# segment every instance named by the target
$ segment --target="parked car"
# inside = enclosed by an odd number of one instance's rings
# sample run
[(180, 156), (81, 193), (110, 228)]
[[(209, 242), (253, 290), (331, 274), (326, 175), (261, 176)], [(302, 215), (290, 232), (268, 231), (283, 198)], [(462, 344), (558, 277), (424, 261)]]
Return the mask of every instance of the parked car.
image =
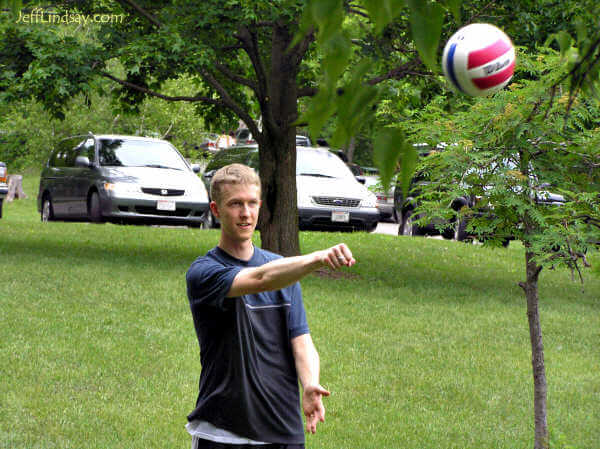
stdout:
[(120, 221), (168, 222), (185, 224), (196, 227), (203, 225), (209, 202), (205, 186), (197, 174), (201, 170), (198, 165), (191, 166), (170, 142), (153, 138), (113, 135), (91, 135), (77, 136), (62, 140), (52, 152), (42, 171), (37, 202), (42, 221), (58, 219), (88, 219), (94, 222), (101, 222), (105, 220)]
[[(379, 212), (376, 206), (376, 196), (362, 184), (358, 182), (350, 170), (334, 153), (322, 148), (297, 147), (296, 184), (300, 229), (318, 228), (323, 229), (356, 230), (374, 231), (379, 220)], [(258, 146), (234, 147), (217, 154), (207, 166), (203, 178), (207, 186), (217, 169), (234, 162), (246, 164), (258, 170)]]
[(3, 202), (8, 192), (7, 177), (7, 168), (5, 162), (0, 162), (0, 218), (2, 218), (2, 214)]
[(296, 146), (301, 146), (308, 147), (312, 146), (311, 143), (310, 138), (306, 136), (300, 135), (296, 135)]
[[(248, 128), (240, 128), (235, 134), (235, 145), (245, 146), (248, 145), (257, 144)], [(309, 137), (301, 135), (296, 135), (296, 146), (302, 146), (309, 147), (311, 146), (311, 142)]]
[[(417, 225), (414, 221), (424, 218), (422, 214), (417, 214), (415, 210), (418, 205), (418, 198), (421, 193), (422, 188), (429, 183), (427, 171), (417, 171), (411, 180), (407, 194), (405, 198), (401, 185), (397, 182), (394, 189), (394, 207), (399, 225), (398, 234), (412, 236), (435, 236), (440, 235), (446, 239), (455, 239), (461, 241), (466, 240), (469, 236), (466, 231), (467, 223), (465, 220), (458, 221), (454, 220), (449, 222), (436, 219), (432, 219), (421, 225)], [(458, 211), (464, 207), (473, 207), (475, 199), (468, 196), (462, 196), (454, 198), (450, 206), (453, 210)], [(432, 148), (425, 144), (417, 144), (415, 146), (421, 158), (426, 157), (431, 153)], [(435, 150), (442, 149), (437, 147)], [(443, 228), (442, 232), (439, 228)]]
[(235, 145), (246, 145), (255, 144), (256, 142), (253, 138), (251, 133), (249, 129), (246, 128), (242, 128), (237, 130), (234, 136), (235, 138)]
[(380, 213), (381, 221), (384, 221), (396, 223), (398, 219), (396, 210), (394, 204), (395, 181), (392, 181), (386, 192), (383, 188), (378, 170), (370, 167), (362, 167), (361, 170), (362, 175), (360, 175), (359, 181), (364, 180), (364, 185), (370, 190), (375, 193), (377, 199), (376, 206)]
[[(418, 199), (423, 189), (429, 182), (427, 171), (416, 171), (411, 181), (408, 196), (404, 198), (400, 185), (396, 185), (394, 196), (394, 201), (400, 222), (399, 235), (411, 235), (416, 236), (431, 235), (440, 235), (447, 239), (454, 239), (461, 241), (477, 237), (467, 232), (469, 216), (486, 217), (492, 220), (494, 216), (493, 204), (482, 207), (478, 199), (473, 195), (458, 196), (451, 201), (450, 208), (457, 212), (463, 208), (473, 209), (471, 215), (467, 214), (459, 220), (455, 218), (450, 221), (444, 221), (440, 219), (429, 219), (419, 225), (414, 222), (424, 219), (423, 214), (417, 214)], [(539, 182), (533, 173), (530, 174), (531, 198), (537, 204), (545, 206), (560, 206), (565, 202), (564, 197), (549, 191), (550, 185)], [(483, 169), (492, 171), (501, 170), (507, 171), (516, 170), (515, 164), (506, 159), (497, 164), (489, 166)], [(427, 157), (431, 152), (426, 145), (417, 145), (421, 157)], [(502, 245), (507, 246), (514, 237), (510, 235), (501, 236)], [(484, 236), (476, 236), (480, 239), (492, 238)], [(442, 151), (444, 146), (435, 148)]]

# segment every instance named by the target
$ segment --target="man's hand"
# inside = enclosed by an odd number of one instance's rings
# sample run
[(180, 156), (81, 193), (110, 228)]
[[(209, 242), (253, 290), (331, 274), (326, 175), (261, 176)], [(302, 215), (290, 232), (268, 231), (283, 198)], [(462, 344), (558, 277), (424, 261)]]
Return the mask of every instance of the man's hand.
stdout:
[(328, 266), (334, 270), (338, 269), (343, 266), (351, 267), (357, 262), (353, 257), (352, 253), (345, 243), (341, 243), (320, 252), (320, 260), (322, 264)]
[(331, 393), (319, 385), (310, 385), (304, 389), (302, 401), (303, 409), (306, 419), (306, 430), (312, 434), (316, 433), (316, 429), (318, 422), (324, 422), (325, 416), (325, 409), (322, 400), (323, 396), (329, 396)]

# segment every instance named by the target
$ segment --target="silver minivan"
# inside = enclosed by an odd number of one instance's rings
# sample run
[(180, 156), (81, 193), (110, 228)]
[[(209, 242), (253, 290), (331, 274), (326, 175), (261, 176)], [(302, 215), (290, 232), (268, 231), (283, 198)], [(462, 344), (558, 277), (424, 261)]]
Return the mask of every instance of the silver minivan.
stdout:
[(62, 140), (52, 152), (42, 171), (37, 202), (42, 221), (58, 219), (88, 219), (94, 222), (111, 221), (124, 221), (163, 222), (185, 224), (195, 227), (201, 226), (204, 222), (209, 203), (206, 189), (202, 181), (197, 175), (201, 167), (190, 165), (172, 144), (164, 140), (143, 137), (115, 135), (91, 135), (77, 136)]

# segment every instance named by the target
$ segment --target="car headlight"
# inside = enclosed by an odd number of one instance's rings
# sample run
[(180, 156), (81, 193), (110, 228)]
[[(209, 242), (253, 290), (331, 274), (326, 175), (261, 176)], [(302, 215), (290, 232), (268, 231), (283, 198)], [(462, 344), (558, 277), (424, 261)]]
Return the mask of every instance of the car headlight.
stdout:
[(140, 188), (137, 184), (129, 183), (118, 182), (116, 183), (104, 183), (104, 187), (105, 191), (114, 193), (118, 195), (121, 194), (133, 194), (141, 192)]
[(303, 194), (299, 192), (298, 191), (297, 198), (297, 206), (300, 207), (309, 207), (312, 205), (312, 201), (311, 197), (307, 194)]
[(372, 208), (376, 207), (377, 198), (375, 194), (370, 193), (366, 198), (361, 201), (361, 206), (363, 207)]

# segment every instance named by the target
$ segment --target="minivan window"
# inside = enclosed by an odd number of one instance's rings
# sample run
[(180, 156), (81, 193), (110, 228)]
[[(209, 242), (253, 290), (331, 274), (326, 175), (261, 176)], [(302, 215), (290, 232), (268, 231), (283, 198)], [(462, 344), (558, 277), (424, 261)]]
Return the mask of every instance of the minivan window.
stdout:
[(95, 160), (95, 150), (94, 139), (92, 138), (88, 138), (79, 149), (77, 153), (78, 156), (84, 156), (88, 158), (90, 162), (94, 162)]
[(49, 161), (49, 165), (53, 167), (63, 167), (68, 166), (67, 160), (70, 152), (76, 148), (81, 141), (81, 137), (74, 138), (68, 138), (63, 140), (58, 143), (56, 151), (54, 152)]
[(165, 142), (145, 140), (105, 139), (100, 139), (99, 158), (100, 165), (105, 166), (126, 166), (130, 167), (135, 166), (145, 167), (168, 168), (182, 170), (187, 170), (188, 168), (185, 162), (174, 147)]

